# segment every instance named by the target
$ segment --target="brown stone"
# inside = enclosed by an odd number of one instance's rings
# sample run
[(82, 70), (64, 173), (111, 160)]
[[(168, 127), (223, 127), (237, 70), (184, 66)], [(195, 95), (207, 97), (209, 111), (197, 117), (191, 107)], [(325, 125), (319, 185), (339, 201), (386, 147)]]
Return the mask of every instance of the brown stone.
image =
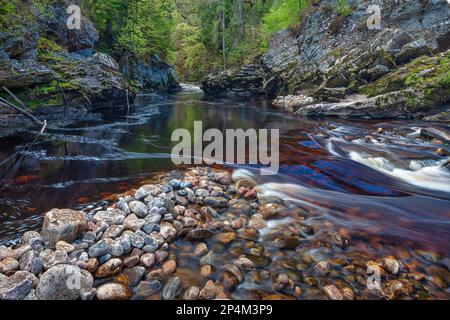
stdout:
[(221, 276), (221, 281), (223, 284), (226, 290), (227, 290), (231, 292), (235, 290), (239, 283), (235, 276), (228, 272), (224, 272)]
[(42, 233), (45, 243), (49, 248), (53, 248), (58, 241), (62, 240), (67, 242), (71, 242), (77, 239), (79, 235), (83, 233), (87, 227), (87, 223), (85, 215), (83, 212), (66, 209), (53, 209), (45, 214)]
[(90, 258), (87, 262), (86, 270), (90, 272), (91, 273), (95, 273), (96, 269), (97, 270), (99, 263), (97, 258)]
[(194, 254), (197, 256), (202, 256), (208, 252), (208, 248), (206, 244), (204, 243), (199, 243), (195, 249)]
[(212, 272), (213, 274), (213, 269), (211, 265), (205, 265), (201, 267), (200, 273), (203, 277), (207, 278), (207, 277), (211, 276)]
[(205, 300), (211, 300), (215, 298), (216, 294), (216, 286), (214, 282), (215, 281), (209, 280), (199, 294), (199, 298)]
[(236, 238), (236, 233), (234, 232), (225, 232), (227, 233), (222, 233), (217, 236), (217, 240), (222, 243), (227, 245), (234, 241)]
[(168, 260), (162, 265), (162, 269), (163, 271), (166, 275), (170, 275), (170, 274), (174, 273), (177, 267), (177, 265), (175, 261), (173, 260)]
[(101, 300), (129, 300), (131, 296), (131, 291), (127, 287), (122, 284), (116, 283), (109, 283), (103, 285), (98, 288), (96, 294), (98, 299)]
[(342, 293), (337, 287), (333, 285), (329, 285), (324, 287), (324, 291), (329, 300), (344, 300), (344, 297)]
[(125, 257), (123, 261), (125, 266), (129, 268), (131, 268), (135, 266), (139, 263), (140, 259), (141, 258), (137, 255), (133, 255)]
[(105, 263), (99, 267), (95, 273), (95, 277), (98, 278), (110, 278), (118, 274), (119, 274), (122, 269), (122, 262), (121, 260), (117, 258), (113, 258)]
[(0, 273), (6, 273), (19, 269), (19, 263), (16, 259), (12, 258), (6, 258), (0, 262)]

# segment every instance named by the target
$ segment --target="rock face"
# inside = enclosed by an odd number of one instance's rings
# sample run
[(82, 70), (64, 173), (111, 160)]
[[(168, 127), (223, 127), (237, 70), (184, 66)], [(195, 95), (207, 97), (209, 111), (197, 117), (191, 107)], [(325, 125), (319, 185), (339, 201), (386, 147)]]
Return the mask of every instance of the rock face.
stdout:
[[(290, 112), (305, 109), (298, 114), (313, 115), (339, 115), (343, 107), (346, 115), (352, 111), (348, 106), (323, 105), (322, 102), (334, 104), (339, 103), (347, 103), (346, 96), (353, 93), (366, 94), (365, 87), (383, 79), (403, 68), (415, 71), (411, 64), (424, 57), (435, 56), (450, 49), (450, 33), (447, 25), (441, 22), (450, 19), (450, 11), (446, 2), (437, 0), (423, 1), (388, 1), (373, 3), (361, 0), (350, 0), (351, 13), (347, 16), (342, 16), (337, 12), (334, 0), (313, 1), (305, 12), (299, 31), (295, 33), (291, 30), (283, 30), (274, 35), (269, 45), (269, 50), (255, 61), (254, 69), (260, 70), (256, 88), (271, 97), (291, 95), (312, 97), (322, 103), (310, 108), (310, 103), (305, 104), (281, 97), (274, 103)], [(408, 108), (415, 107), (420, 108), (419, 115), (435, 113), (436, 109), (428, 110), (430, 105), (443, 107), (448, 101), (448, 83), (436, 83), (436, 77), (419, 73), (427, 68), (421, 67), (417, 73), (409, 74), (409, 79), (419, 76), (425, 78), (423, 82), (432, 83), (425, 89), (417, 83), (393, 87), (400, 82), (393, 81), (389, 84), (390, 90), (378, 93), (380, 97), (375, 100), (382, 110), (374, 112), (381, 118), (397, 116), (386, 111), (391, 108), (391, 98), (384, 105), (384, 94), (391, 93), (396, 96), (403, 95), (399, 100), (408, 100)], [(209, 94), (216, 95), (233, 93), (246, 94), (253, 93), (253, 87), (249, 89), (251, 81), (232, 81), (238, 75), (245, 73), (247, 66), (240, 70), (207, 77), (203, 85), (204, 90)], [(370, 16), (367, 12), (368, 5), (379, 4), (381, 8), (381, 29), (369, 29), (366, 24)], [(366, 117), (371, 112), (361, 112), (360, 108), (354, 108), (356, 117)], [(416, 112), (400, 110), (401, 116), (410, 117)], [(405, 90), (410, 88), (416, 91), (412, 96)], [(426, 95), (435, 96), (439, 99), (429, 99)], [(368, 95), (370, 99), (376, 96)]]
[(93, 278), (90, 273), (75, 266), (71, 265), (62, 264), (53, 267), (46, 271), (41, 277), (36, 288), (36, 295), (39, 300), (76, 300), (80, 297), (81, 289), (88, 289), (92, 288), (93, 282)]
[(146, 61), (138, 58), (134, 58), (122, 64), (121, 69), (123, 73), (127, 75), (132, 79), (136, 80), (143, 89), (145, 91), (172, 91), (181, 89), (178, 78), (172, 65), (169, 64), (154, 54)]
[(81, 234), (86, 230), (87, 223), (85, 215), (83, 212), (66, 209), (54, 209), (48, 212), (47, 212), (44, 218), (43, 229), (43, 234), (44, 240), (47, 246), (53, 248), (58, 241), (62, 240), (68, 242), (73, 242)]
[(242, 96), (264, 94), (265, 92), (263, 88), (263, 74), (259, 65), (247, 65), (240, 69), (232, 71), (226, 71), (216, 75), (210, 75), (202, 82), (202, 89), (206, 95), (244, 95)]
[[(163, 60), (153, 56), (149, 61), (139, 60), (127, 69), (117, 63), (113, 57), (96, 51), (100, 36), (93, 23), (86, 17), (82, 15), (81, 30), (70, 30), (66, 25), (69, 14), (65, 11), (71, 4), (80, 5), (81, 1), (57, 0), (45, 5), (39, 10), (30, 9), (27, 0), (16, 0), (15, 4), (20, 8), (26, 8), (23, 17), (19, 15), (16, 31), (2, 31), (0, 35), (0, 84), (14, 90), (15, 94), (24, 99), (29, 99), (30, 95), (41, 104), (44, 113), (46, 106), (63, 106), (63, 101), (60, 91), (55, 85), (55, 75), (57, 75), (68, 101), (69, 108), (80, 109), (84, 112), (92, 109), (116, 106), (126, 106), (128, 93), (128, 102), (133, 103), (135, 91), (130, 84), (130, 80), (140, 83), (143, 89), (150, 91), (165, 91), (179, 88), (179, 84), (173, 68)], [(38, 14), (38, 10), (45, 11), (45, 18)]]
[[(357, 79), (360, 71), (381, 67), (395, 68), (397, 63), (401, 64), (406, 63), (424, 54), (430, 55), (432, 51), (444, 51), (448, 49), (443, 40), (449, 35), (449, 31), (441, 22), (450, 19), (448, 4), (443, 1), (384, 2), (381, 12), (382, 30), (368, 30), (367, 25), (368, 13), (367, 15), (368, 2), (359, 0), (350, 1), (353, 11), (347, 18), (342, 17), (328, 8), (334, 8), (332, 0), (324, 0), (309, 8), (303, 22), (300, 34), (296, 35), (286, 30), (274, 36), (269, 50), (262, 58), (262, 65), (266, 71), (265, 80), (265, 90), (275, 94), (287, 94), (321, 84), (324, 77), (330, 87), (338, 87)], [(421, 21), (427, 21), (428, 28), (424, 28)], [(334, 71), (338, 66), (342, 74)]]

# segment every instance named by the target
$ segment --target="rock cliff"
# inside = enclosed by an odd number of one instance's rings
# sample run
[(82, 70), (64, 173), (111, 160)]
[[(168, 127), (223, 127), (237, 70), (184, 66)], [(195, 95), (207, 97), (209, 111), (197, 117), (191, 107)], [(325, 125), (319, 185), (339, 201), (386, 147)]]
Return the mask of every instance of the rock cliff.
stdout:
[[(406, 108), (418, 108), (422, 111), (431, 105), (433, 112), (450, 102), (450, 92), (448, 75), (449, 65), (448, 54), (441, 54), (450, 49), (450, 6), (446, 0), (416, 0), (382, 1), (348, 0), (351, 10), (344, 15), (339, 13), (334, 0), (312, 1), (312, 3), (303, 14), (301, 25), (297, 34), (288, 29), (274, 35), (268, 51), (258, 60), (258, 69), (262, 71), (262, 80), (258, 84), (257, 91), (263, 92), (272, 98), (279, 95), (298, 94), (311, 96), (322, 105), (301, 113), (309, 115), (330, 106), (325, 103), (347, 103), (348, 96), (354, 94), (363, 94), (370, 100), (376, 95), (394, 92), (399, 96), (396, 100), (403, 101)], [(248, 85), (245, 77), (235, 77), (233, 82), (228, 81), (221, 75), (207, 77), (203, 86), (207, 93), (214, 93), (225, 89), (229, 92), (235, 91), (237, 87), (245, 89)], [(376, 12), (375, 8), (380, 10), (380, 27), (373, 29), (372, 18)], [(382, 99), (377, 99), (376, 107), (383, 107)], [(390, 90), (379, 90), (382, 85), (387, 85)], [(415, 113), (410, 110), (402, 114), (408, 116)], [(384, 117), (395, 116), (387, 111)], [(398, 86), (387, 84), (389, 79)], [(355, 100), (362, 101), (359, 95)], [(433, 57), (431, 60), (423, 57)], [(239, 75), (239, 70), (233, 73)]]
[(93, 23), (82, 15), (81, 30), (71, 30), (66, 26), (69, 15), (66, 11), (71, 4), (79, 4), (79, 1), (57, 0), (44, 8), (37, 8), (29, 0), (15, 0), (16, 9), (20, 11), (20, 19), (15, 27), (0, 32), (0, 86), (5, 86), (21, 98), (32, 109), (39, 107), (57, 106), (63, 104), (63, 99), (57, 82), (64, 91), (70, 107), (78, 108), (85, 104), (88, 109), (100, 107), (109, 107), (117, 105), (126, 105), (127, 98), (132, 101), (136, 91), (165, 91), (178, 88), (178, 81), (173, 68), (168, 64), (154, 56), (148, 61), (138, 61), (131, 72), (127, 72), (123, 64), (116, 62), (114, 58), (104, 53), (97, 52), (96, 47), (100, 37)]

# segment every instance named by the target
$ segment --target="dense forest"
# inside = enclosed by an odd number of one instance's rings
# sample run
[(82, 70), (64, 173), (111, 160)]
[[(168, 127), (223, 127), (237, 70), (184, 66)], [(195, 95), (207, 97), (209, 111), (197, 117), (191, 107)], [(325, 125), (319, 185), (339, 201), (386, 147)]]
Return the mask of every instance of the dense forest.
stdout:
[[(199, 81), (209, 73), (229, 67), (235, 67), (251, 61), (257, 56), (267, 50), (269, 38), (276, 32), (289, 27), (294, 31), (300, 27), (302, 10), (318, 1), (310, 0), (206, 0), (202, 1), (192, 0), (79, 0), (82, 15), (92, 20), (101, 35), (99, 50), (125, 58), (131, 54), (144, 58), (152, 54), (156, 54), (174, 64), (181, 79), (187, 81)], [(23, 28), (23, 22), (39, 16), (43, 19), (52, 12), (46, 9), (56, 0), (31, 0), (26, 8), (20, 8), (21, 1), (0, 0), (0, 24), (3, 30), (11, 28), (17, 29), (21, 27), (15, 22), (20, 21)], [(349, 10), (348, 0), (336, 0), (335, 11), (344, 14)], [(30, 19), (26, 18), (27, 12)]]
[(89, 15), (103, 35), (101, 44), (106, 51), (113, 49), (141, 56), (156, 54), (174, 63), (181, 78), (190, 81), (197, 81), (212, 71), (223, 68), (237, 66), (250, 61), (256, 56), (266, 50), (269, 38), (274, 33), (287, 27), (296, 28), (300, 22), (300, 13), (308, 4), (308, 0), (207, 0), (203, 1), (189, 0), (87, 0), (82, 2), (83, 12)]

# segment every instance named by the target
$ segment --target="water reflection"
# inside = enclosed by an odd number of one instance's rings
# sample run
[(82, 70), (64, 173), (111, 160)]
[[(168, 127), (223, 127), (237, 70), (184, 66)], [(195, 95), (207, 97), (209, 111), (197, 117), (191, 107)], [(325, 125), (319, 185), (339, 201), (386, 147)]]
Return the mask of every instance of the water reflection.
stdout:
[[(124, 109), (102, 114), (102, 120), (91, 120), (61, 128), (50, 128), (26, 154), (20, 150), (33, 140), (36, 132), (25, 130), (1, 141), (0, 162), (17, 153), (12, 160), (23, 157), (20, 167), (9, 176), (6, 171), (7, 165), (0, 166), (0, 173), (3, 180), (0, 190), (0, 240), (14, 239), (26, 230), (39, 228), (43, 212), (55, 207), (72, 207), (106, 198), (111, 194), (125, 191), (165, 171), (175, 169), (170, 159), (171, 148), (176, 143), (170, 141), (173, 129), (184, 128), (193, 131), (194, 121), (203, 121), (203, 129), (216, 128), (222, 130), (238, 128), (280, 129), (280, 174), (269, 177), (254, 177), (261, 185), (261, 192), (291, 200), (295, 203), (318, 206), (329, 218), (350, 228), (369, 230), (383, 236), (414, 241), (447, 253), (450, 236), (450, 200), (448, 170), (443, 168), (436, 174), (427, 177), (427, 184), (405, 178), (404, 173), (410, 172), (412, 160), (426, 167), (439, 165), (435, 162), (445, 160), (430, 151), (436, 146), (414, 140), (414, 134), (420, 124), (395, 121), (380, 123), (376, 121), (356, 121), (309, 119), (295, 119), (290, 115), (272, 109), (267, 101), (255, 100), (204, 100), (199, 91), (189, 91), (164, 99), (153, 96), (141, 97), (129, 115)], [(410, 131), (404, 136), (366, 138), (380, 127)], [(391, 167), (379, 168), (383, 161), (369, 159), (386, 159)], [(393, 167), (404, 171), (402, 176), (393, 171)], [(256, 166), (242, 166), (256, 173)], [(439, 188), (432, 188), (439, 182)]]

